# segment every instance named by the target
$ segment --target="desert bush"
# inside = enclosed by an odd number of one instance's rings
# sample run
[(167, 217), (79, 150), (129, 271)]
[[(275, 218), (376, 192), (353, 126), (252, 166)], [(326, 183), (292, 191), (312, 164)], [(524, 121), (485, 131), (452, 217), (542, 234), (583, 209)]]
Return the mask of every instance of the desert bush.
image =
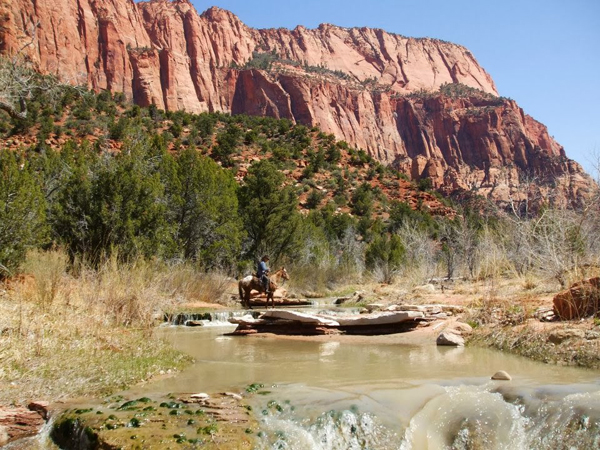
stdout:
[[(481, 279), (487, 279), (493, 277), (497, 277), (507, 273), (515, 273), (514, 265), (515, 263), (511, 261), (509, 253), (501, 238), (499, 233), (487, 226), (485, 226), (481, 234), (479, 247), (481, 256), (478, 267), (476, 278)], [(506, 231), (504, 228), (502, 231)]]
[(403, 267), (402, 278), (412, 285), (419, 285), (429, 281), (436, 276), (438, 265), (438, 255), (440, 250), (438, 242), (431, 238), (427, 232), (416, 224), (417, 222), (409, 220), (402, 223), (396, 232), (403, 244), (406, 251), (405, 259), (406, 263)]
[(367, 246), (365, 254), (365, 259), (367, 267), (371, 269), (372, 273), (380, 283), (391, 283), (398, 274), (402, 265), (406, 259), (406, 250), (400, 237), (394, 234), (389, 237), (385, 234), (380, 236), (376, 236), (371, 243)]
[(555, 208), (549, 208), (544, 210), (537, 216), (529, 220), (523, 220), (508, 229), (512, 232), (509, 236), (517, 245), (513, 245), (514, 251), (510, 256), (513, 263), (522, 272), (524, 267), (538, 274), (545, 274), (551, 277), (563, 287), (581, 277), (582, 267), (597, 264), (600, 247), (600, 241), (597, 217), (593, 214), (579, 212), (571, 210)]

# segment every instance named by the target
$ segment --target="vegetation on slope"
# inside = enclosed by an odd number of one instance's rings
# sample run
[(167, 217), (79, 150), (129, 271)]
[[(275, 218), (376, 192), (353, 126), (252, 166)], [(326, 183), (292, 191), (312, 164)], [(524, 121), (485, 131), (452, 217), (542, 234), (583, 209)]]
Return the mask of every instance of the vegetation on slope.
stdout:
[[(234, 273), (266, 252), (276, 260), (321, 264), (310, 253), (319, 248), (323, 258), (332, 256), (344, 240), (353, 240), (357, 246), (368, 246), (376, 235), (393, 228), (406, 219), (417, 220), (433, 235), (440, 226), (431, 213), (454, 218), (454, 211), (431, 193), (417, 190), (404, 176), (375, 162), (369, 155), (314, 129), (269, 118), (207, 114), (172, 113), (126, 104), (122, 96), (104, 92), (98, 95), (63, 86), (60, 95), (45, 96), (43, 92), (28, 102), (26, 119), (4, 116), (0, 128), (7, 136), (2, 162), (5, 215), (0, 235), (4, 252), (1, 261), (5, 275), (17, 270), (28, 248), (60, 246), (66, 248), (73, 262), (78, 256), (94, 263), (116, 252), (124, 260), (153, 257), (169, 261), (192, 261), (205, 270), (219, 268)], [(314, 242), (307, 250), (306, 242)]]
[[(365, 153), (317, 130), (271, 118), (168, 112), (128, 104), (121, 94), (93, 93), (77, 88), (62, 86), (49, 79), (34, 75), (21, 79), (30, 84), (10, 98), (0, 85), (1, 102), (13, 101), (0, 115), (0, 278), (8, 280), (0, 295), (3, 312), (0, 327), (0, 385), (13, 400), (23, 386), (31, 386), (30, 395), (45, 392), (73, 395), (88, 390), (105, 391), (180, 365), (183, 359), (149, 337), (160, 312), (180, 301), (216, 299), (224, 291), (221, 274), (238, 276), (250, 272), (260, 254), (270, 253), (273, 264), (286, 264), (292, 275), (293, 288), (317, 291), (367, 279), (390, 283), (399, 278), (414, 286), (440, 276), (479, 279), (536, 274), (564, 286), (588, 266), (598, 264), (600, 237), (597, 202), (581, 212), (544, 209), (532, 216), (507, 215), (487, 205), (455, 206), (429, 190), (427, 179), (415, 186), (403, 175), (377, 163)], [(57, 372), (76, 382), (64, 384), (49, 375)], [(97, 379), (94, 374), (100, 366), (109, 372)], [(67, 368), (81, 368), (77, 375)]]

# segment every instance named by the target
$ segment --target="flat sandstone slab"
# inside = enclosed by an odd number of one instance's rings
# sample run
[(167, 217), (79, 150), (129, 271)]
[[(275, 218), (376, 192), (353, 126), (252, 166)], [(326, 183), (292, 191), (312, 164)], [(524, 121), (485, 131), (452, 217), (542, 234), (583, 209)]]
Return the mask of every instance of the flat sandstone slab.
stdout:
[(283, 335), (310, 335), (333, 334), (363, 334), (367, 335), (390, 334), (408, 331), (416, 326), (426, 318), (424, 313), (419, 311), (385, 312), (380, 312), (369, 314), (346, 316), (332, 316), (321, 314), (310, 314), (296, 311), (282, 310), (272, 310), (264, 313), (257, 319), (246, 317), (230, 319), (230, 322), (238, 324), (238, 328), (231, 334), (236, 335), (245, 335), (259, 333), (273, 333)]
[(402, 312), (382, 312), (371, 314), (365, 314), (356, 316), (340, 317), (336, 317), (336, 319), (342, 327), (361, 326), (392, 325), (423, 318), (425, 317), (423, 313), (418, 311), (404, 311)]
[(295, 321), (302, 323), (328, 326), (335, 327), (340, 326), (340, 323), (336, 320), (322, 316), (293, 311), (281, 310), (272, 310), (264, 313), (259, 319), (279, 319)]

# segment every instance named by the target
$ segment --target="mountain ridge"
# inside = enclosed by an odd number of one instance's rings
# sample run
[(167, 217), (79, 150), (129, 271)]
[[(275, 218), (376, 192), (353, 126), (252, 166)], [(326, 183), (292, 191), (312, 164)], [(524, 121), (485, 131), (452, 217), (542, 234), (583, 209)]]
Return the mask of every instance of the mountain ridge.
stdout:
[[(155, 105), (161, 109), (273, 116), (310, 126), (316, 125), (416, 179), (430, 177), (435, 187), (447, 193), (457, 190), (473, 191), (499, 202), (523, 201), (527, 195), (522, 179), (536, 179), (535, 187), (543, 197), (560, 204), (582, 203), (592, 182), (579, 165), (567, 158), (563, 148), (551, 138), (545, 126), (527, 115), (514, 101), (500, 97), (494, 104), (485, 103), (485, 95), (499, 95), (492, 79), (466, 47), (430, 38), (409, 38), (379, 29), (345, 28), (325, 23), (314, 29), (298, 26), (293, 31), (284, 28), (256, 29), (246, 26), (235, 14), (214, 6), (199, 14), (188, 0), (153, 0), (137, 3), (127, 0), (59, 0), (52, 2), (25, 0), (0, 0), (0, 10), (12, 17), (0, 31), (1, 52), (16, 51), (27, 39), (28, 24), (39, 24), (27, 54), (43, 73), (55, 73), (68, 82), (81, 80), (97, 91), (105, 89), (123, 92), (141, 106)], [(446, 95), (439, 89), (449, 84), (466, 88), (462, 95)]]

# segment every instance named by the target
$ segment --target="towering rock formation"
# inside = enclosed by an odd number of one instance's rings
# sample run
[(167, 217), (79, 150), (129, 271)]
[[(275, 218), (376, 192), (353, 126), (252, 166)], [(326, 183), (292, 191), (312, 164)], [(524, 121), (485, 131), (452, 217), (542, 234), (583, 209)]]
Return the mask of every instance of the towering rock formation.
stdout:
[(313, 30), (303, 28), (258, 30), (247, 27), (233, 13), (214, 7), (199, 15), (188, 0), (153, 0), (136, 4), (131, 0), (0, 0), (0, 52), (14, 52), (31, 42), (24, 50), (42, 72), (53, 73), (69, 82), (85, 82), (97, 90), (122, 91), (140, 105), (155, 104), (161, 108), (194, 112), (217, 111), (273, 116), (319, 127), (418, 178), (428, 176), (442, 191), (468, 190), (502, 201), (522, 199), (529, 187), (522, 180), (530, 179), (545, 197), (561, 202), (582, 200), (593, 185), (578, 164), (566, 158), (563, 148), (549, 136), (546, 127), (525, 114), (514, 101), (498, 97), (494, 82), (465, 47), (432, 39), (413, 39), (369, 28), (344, 28), (324, 24)]

